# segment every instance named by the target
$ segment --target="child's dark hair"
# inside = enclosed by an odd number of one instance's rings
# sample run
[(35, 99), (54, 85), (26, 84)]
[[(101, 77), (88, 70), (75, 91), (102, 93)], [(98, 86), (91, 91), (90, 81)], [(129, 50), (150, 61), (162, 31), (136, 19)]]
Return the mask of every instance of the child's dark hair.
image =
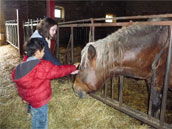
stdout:
[(52, 26), (57, 25), (57, 22), (51, 18), (47, 17), (42, 20), (41, 21), (37, 26), (37, 31), (38, 29), (39, 34), (43, 35), (44, 37), (50, 39), (50, 36), (49, 31)]
[(29, 57), (34, 55), (37, 50), (41, 51), (45, 46), (43, 42), (44, 41), (42, 41), (38, 38), (34, 38), (30, 39), (27, 43), (25, 48), (26, 52), (26, 55)]

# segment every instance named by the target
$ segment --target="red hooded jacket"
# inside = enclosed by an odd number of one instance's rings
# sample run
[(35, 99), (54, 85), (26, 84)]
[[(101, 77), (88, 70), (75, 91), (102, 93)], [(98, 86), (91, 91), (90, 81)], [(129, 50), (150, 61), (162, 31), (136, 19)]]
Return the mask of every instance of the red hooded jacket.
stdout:
[(76, 69), (75, 65), (60, 65), (60, 66), (52, 64), (51, 62), (45, 60), (41, 60), (37, 59), (36, 60), (32, 60), (19, 64), (16, 68), (12, 73), (12, 77), (13, 81), (17, 84), (18, 91), (23, 100), (27, 101), (32, 107), (37, 108), (38, 108), (48, 103), (50, 100), (52, 96), (52, 93), (50, 80), (57, 78), (63, 77), (67, 75), (76, 70)]

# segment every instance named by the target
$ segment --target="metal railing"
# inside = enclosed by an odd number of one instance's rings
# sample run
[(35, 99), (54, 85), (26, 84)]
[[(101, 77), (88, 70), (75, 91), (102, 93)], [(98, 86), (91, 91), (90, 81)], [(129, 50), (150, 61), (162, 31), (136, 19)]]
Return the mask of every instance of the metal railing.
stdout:
[(23, 47), (24, 43), (28, 40), (31, 35), (35, 30), (37, 25), (40, 21), (41, 19), (34, 20), (30, 19), (26, 22), (24, 24), (20, 16), (20, 12), (17, 8), (16, 12), (17, 16), (16, 20), (12, 20), (6, 21), (5, 25), (6, 27), (6, 32), (7, 42), (19, 50), (20, 55), (23, 55), (24, 51), (23, 52)]
[(6, 32), (7, 42), (9, 43), (16, 48), (17, 48), (21, 56), (22, 54), (23, 56), (23, 43), (24, 45), (23, 38), (23, 34), (22, 21), (21, 17), (20, 12), (17, 8), (16, 10), (16, 20), (12, 20), (6, 21), (5, 25), (6, 27)]
[(28, 21), (23, 24), (24, 36), (24, 42), (26, 42), (30, 37), (36, 29), (37, 24), (39, 23), (41, 19), (34, 20), (32, 19), (28, 19)]
[(6, 39), (8, 43), (9, 43), (16, 48), (19, 49), (18, 38), (18, 32), (17, 28), (18, 24), (17, 26), (17, 21), (15, 20), (11, 20), (13, 21), (6, 21), (5, 25), (6, 27)]
[[(151, 114), (150, 112), (152, 111), (146, 111), (149, 113), (144, 113), (140, 111), (134, 109), (127, 105), (123, 103), (123, 81), (124, 77), (120, 75), (120, 83), (118, 96), (119, 96), (118, 100), (113, 100), (114, 92), (113, 94), (114, 86), (111, 82), (111, 90), (112, 95), (111, 97), (107, 96), (107, 85), (104, 86), (104, 93), (102, 94), (92, 93), (89, 95), (115, 108), (116, 109), (121, 111), (141, 121), (154, 127), (158, 129), (171, 129), (172, 125), (167, 124), (164, 120), (164, 113), (166, 109), (167, 95), (168, 86), (169, 74), (171, 62), (171, 53), (172, 45), (171, 47), (172, 41), (172, 36), (171, 34), (170, 41), (168, 55), (168, 57), (166, 69), (165, 81), (163, 91), (163, 96), (162, 100), (161, 109), (160, 119), (154, 118), (149, 114)], [(102, 21), (106, 20), (106, 18), (102, 18), (92, 19), (94, 18), (89, 19), (73, 21), (67, 22), (59, 23), (59, 29), (62, 28), (71, 28), (71, 30), (69, 42), (71, 45), (71, 54), (73, 57), (73, 53), (74, 41), (70, 39), (74, 37), (74, 33), (73, 32), (75, 28), (84, 27), (90, 28), (90, 32), (89, 41), (94, 41), (95, 39), (95, 33), (96, 27), (115, 27), (133, 25), (131, 24), (139, 23), (151, 25), (159, 25), (170, 26), (172, 32), (172, 21), (151, 21), (147, 22), (147, 19), (152, 18), (157, 18), (172, 17), (172, 14), (166, 14), (164, 15), (159, 15), (139, 16), (119, 17), (115, 18), (115, 20), (119, 20), (123, 21), (121, 22), (111, 23), (103, 23)], [(58, 29), (58, 31), (60, 35), (60, 31)], [(149, 101), (151, 101), (151, 97), (150, 99), (149, 97)], [(150, 102), (148, 103), (152, 105), (152, 103)], [(60, 42), (59, 39), (56, 41)], [(159, 60), (160, 56), (159, 58), (156, 60)], [(124, 21), (121, 20), (125, 20), (126, 21)], [(71, 58), (74, 59), (74, 57)], [(151, 110), (148, 108), (147, 108), (147, 109)]]

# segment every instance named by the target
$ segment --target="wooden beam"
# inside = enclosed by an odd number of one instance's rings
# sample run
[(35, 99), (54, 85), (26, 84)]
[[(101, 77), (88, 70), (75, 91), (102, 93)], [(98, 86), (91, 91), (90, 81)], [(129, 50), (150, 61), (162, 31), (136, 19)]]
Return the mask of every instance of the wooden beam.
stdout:
[(19, 52), (20, 56), (23, 56), (24, 52), (23, 46), (24, 44), (23, 36), (24, 38), (23, 31), (23, 27), (21, 15), (20, 11), (18, 9), (16, 10), (17, 16), (17, 25), (18, 39), (18, 44)]

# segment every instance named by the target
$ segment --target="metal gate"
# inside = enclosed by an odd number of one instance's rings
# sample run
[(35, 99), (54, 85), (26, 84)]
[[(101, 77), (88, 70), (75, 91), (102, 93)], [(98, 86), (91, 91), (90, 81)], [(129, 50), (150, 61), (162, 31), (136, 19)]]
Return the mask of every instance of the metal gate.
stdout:
[(6, 27), (6, 32), (7, 42), (13, 46), (14, 47), (18, 49), (20, 55), (22, 56), (24, 53), (23, 46), (24, 44), (29, 38), (36, 28), (37, 24), (39, 23), (41, 19), (34, 20), (30, 19), (27, 22), (23, 23), (23, 19), (20, 16), (20, 12), (17, 8), (16, 13), (17, 17), (16, 20), (12, 20), (6, 21), (5, 25)]
[[(119, 77), (120, 81), (119, 92), (119, 96), (118, 100), (114, 100), (113, 97), (113, 92), (114, 86), (112, 83), (112, 95), (111, 97), (107, 96), (107, 85), (105, 85), (103, 94), (92, 93), (89, 95), (99, 100), (108, 105), (113, 107), (118, 110), (127, 114), (145, 123), (158, 129), (171, 129), (172, 125), (165, 123), (164, 118), (164, 113), (165, 115), (167, 97), (168, 83), (170, 71), (171, 58), (172, 42), (172, 33), (171, 34), (171, 35), (168, 53), (166, 71), (164, 87), (161, 108), (160, 119), (153, 118), (151, 115), (151, 108), (152, 104), (151, 99), (150, 100), (149, 98), (149, 104), (148, 113), (144, 113), (140, 111), (134, 109), (128, 106), (123, 103), (123, 78), (125, 77), (121, 76)], [(69, 22), (59, 23), (58, 34), (59, 35), (60, 34), (60, 30), (59, 29), (64, 28), (70, 28), (70, 38), (69, 42), (71, 45), (71, 52), (72, 64), (74, 61), (73, 52), (74, 42), (73, 37), (74, 39), (74, 28), (83, 27), (89, 27), (90, 29), (89, 36), (90, 34), (89, 41), (94, 41), (95, 39), (95, 28), (98, 27), (108, 27), (123, 26), (127, 26), (132, 24), (136, 22), (127, 22), (107, 23), (98, 22), (101, 21), (106, 20), (106, 18), (100, 18), (98, 19), (89, 19), (74, 21)], [(172, 14), (169, 14), (165, 15), (158, 15), (140, 16), (122, 17), (118, 17), (114, 19), (116, 20), (128, 20), (128, 21), (141, 19), (142, 20), (147, 18), (172, 17)], [(168, 21), (150, 22), (143, 21), (139, 22), (142, 23), (152, 25), (166, 25), (170, 26), (172, 32), (172, 25), (172, 21)], [(154, 85), (154, 81), (155, 71), (154, 65), (152, 65), (153, 74), (152, 79), (152, 84), (151, 89), (152, 89)], [(154, 63), (156, 63), (159, 59), (161, 57), (162, 53), (160, 52), (157, 56), (157, 58)], [(152, 94), (152, 92), (150, 92), (150, 98), (151, 98)], [(59, 39), (57, 41), (58, 45), (59, 43)], [(138, 22), (140, 21), (135, 21)]]

